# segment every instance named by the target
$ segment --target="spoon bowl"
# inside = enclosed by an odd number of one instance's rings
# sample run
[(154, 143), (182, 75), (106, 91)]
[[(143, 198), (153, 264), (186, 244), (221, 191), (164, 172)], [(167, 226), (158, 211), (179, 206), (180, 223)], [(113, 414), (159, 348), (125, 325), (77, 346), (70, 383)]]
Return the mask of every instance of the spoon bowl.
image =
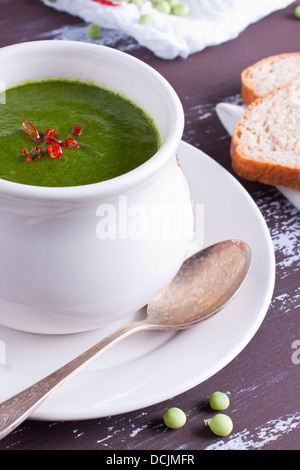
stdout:
[(138, 331), (146, 329), (159, 330), (175, 329), (180, 330), (192, 327), (212, 315), (218, 312), (233, 299), (243, 284), (248, 274), (251, 262), (250, 248), (243, 242), (236, 240), (228, 240), (211, 246), (197, 253), (186, 260), (173, 280), (165, 290), (147, 305), (147, 317), (143, 320), (135, 322), (120, 328), (77, 357), (48, 376), (9, 399), (0, 404), (0, 440), (8, 434), (27, 418), (48, 397), (56, 390), (112, 346), (124, 338)]
[(215, 244), (193, 255), (185, 261), (177, 275), (165, 290), (148, 304), (147, 311), (147, 321), (162, 327), (178, 329), (188, 328), (202, 320), (216, 313), (233, 299), (246, 279), (251, 263), (251, 255), (249, 247), (243, 242), (236, 240), (230, 240)]

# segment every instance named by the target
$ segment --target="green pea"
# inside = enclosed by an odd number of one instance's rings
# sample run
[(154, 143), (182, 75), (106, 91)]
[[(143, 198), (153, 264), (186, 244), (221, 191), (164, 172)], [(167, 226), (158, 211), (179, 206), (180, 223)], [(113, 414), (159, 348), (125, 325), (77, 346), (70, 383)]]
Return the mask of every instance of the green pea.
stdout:
[(180, 0), (167, 0), (171, 7), (171, 8), (180, 2), (178, 1)]
[(228, 397), (225, 393), (221, 392), (215, 392), (210, 396), (209, 401), (210, 405), (213, 410), (215, 410), (220, 411), (225, 410), (229, 407), (230, 401)]
[(144, 0), (132, 0), (129, 2), (134, 4), (139, 8), (141, 8), (143, 6), (144, 2)]
[(190, 12), (189, 6), (183, 3), (176, 3), (172, 8), (172, 14), (176, 15), (177, 16), (188, 16)]
[(205, 424), (209, 426), (212, 432), (217, 435), (223, 437), (227, 436), (232, 432), (233, 428), (233, 423), (230, 417), (224, 414), (218, 414), (213, 417), (213, 418), (206, 420), (204, 420)]
[(100, 38), (102, 34), (102, 28), (97, 24), (93, 24), (95, 23), (88, 25), (88, 35), (92, 38)]
[(156, 4), (156, 9), (162, 13), (166, 14), (170, 14), (171, 12), (171, 7), (167, 0), (162, 0), (160, 3)]
[(152, 19), (151, 15), (147, 14), (144, 14), (140, 16), (139, 20), (139, 24), (145, 25), (148, 24), (148, 25), (152, 23), (153, 19)]
[(175, 407), (172, 407), (165, 411), (163, 415), (163, 419), (166, 426), (172, 429), (177, 429), (182, 427), (186, 422), (186, 416), (184, 412), (180, 409)]
[(295, 8), (294, 13), (296, 18), (299, 19), (300, 19), (300, 5), (299, 5)]

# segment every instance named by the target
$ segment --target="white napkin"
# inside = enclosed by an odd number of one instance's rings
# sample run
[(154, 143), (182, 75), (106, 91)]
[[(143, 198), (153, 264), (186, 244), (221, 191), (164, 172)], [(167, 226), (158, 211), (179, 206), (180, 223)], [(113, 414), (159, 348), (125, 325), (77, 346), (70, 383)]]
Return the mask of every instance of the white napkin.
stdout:
[[(157, 56), (164, 59), (173, 59), (178, 56), (185, 58), (192, 53), (198, 52), (209, 46), (220, 44), (236, 37), (250, 24), (255, 22), (274, 11), (283, 8), (292, 3), (291, 0), (235, 0), (181, 0), (190, 7), (190, 15), (186, 17), (180, 17), (161, 13), (155, 8), (150, 0), (145, 0), (144, 4), (140, 10), (135, 4), (123, 2), (121, 6), (117, 7), (104, 6), (91, 0), (59, 0), (55, 2), (47, 0), (42, 0), (46, 5), (79, 17), (88, 22), (96, 23), (105, 28), (116, 29), (134, 38), (143, 46), (149, 49)], [(141, 14), (150, 14), (153, 19), (152, 25), (140, 25), (138, 21)]]
[[(219, 118), (224, 127), (231, 136), (234, 129), (239, 120), (243, 116), (246, 107), (239, 106), (227, 103), (219, 103), (216, 107), (216, 111)], [(277, 186), (277, 188), (299, 211), (300, 209), (300, 190), (293, 189), (280, 186)]]

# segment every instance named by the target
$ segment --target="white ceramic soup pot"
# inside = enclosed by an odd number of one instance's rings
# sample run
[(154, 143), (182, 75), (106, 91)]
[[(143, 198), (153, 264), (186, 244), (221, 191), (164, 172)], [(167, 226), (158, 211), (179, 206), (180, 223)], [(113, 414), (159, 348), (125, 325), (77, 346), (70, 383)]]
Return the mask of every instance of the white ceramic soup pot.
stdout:
[(153, 117), (161, 134), (162, 145), (154, 156), (134, 170), (115, 178), (95, 184), (67, 187), (40, 187), (0, 180), (0, 324), (16, 329), (33, 333), (58, 334), (81, 332), (101, 327), (116, 322), (140, 309), (164, 289), (176, 274), (185, 258), (194, 230), (194, 219), (188, 184), (176, 157), (176, 151), (182, 137), (184, 122), (183, 110), (177, 94), (163, 77), (145, 63), (125, 53), (99, 45), (69, 41), (37, 41), (5, 47), (0, 50), (0, 79), (8, 88), (22, 81), (62, 77), (90, 80), (122, 93), (134, 101)]

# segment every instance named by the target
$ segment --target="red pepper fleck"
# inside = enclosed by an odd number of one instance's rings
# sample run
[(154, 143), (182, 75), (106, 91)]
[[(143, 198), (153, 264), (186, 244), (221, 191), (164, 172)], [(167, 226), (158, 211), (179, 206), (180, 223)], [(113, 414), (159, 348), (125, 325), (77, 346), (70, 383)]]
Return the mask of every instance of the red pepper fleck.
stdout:
[(29, 153), (25, 147), (23, 147), (22, 154), (24, 156), (28, 157)]
[(68, 135), (64, 142), (61, 142), (60, 140), (59, 144), (63, 147), (70, 148), (78, 148), (79, 146), (79, 142), (75, 139), (69, 135)]
[[(40, 139), (40, 136), (36, 128), (33, 124), (28, 121), (24, 121), (23, 120), (22, 125), (25, 131), (32, 139), (32, 140), (37, 141)], [(31, 129), (28, 128), (27, 125), (31, 127)]]
[(77, 125), (73, 127), (72, 134), (76, 136), (80, 136), (82, 132), (83, 128), (83, 126), (81, 126)]
[(45, 141), (48, 144), (55, 144), (58, 140), (60, 138), (59, 133), (52, 128), (47, 128), (41, 135), (41, 136)]
[(45, 152), (51, 159), (54, 159), (61, 158), (62, 154), (62, 150), (60, 146), (61, 145), (55, 144), (51, 145), (48, 145)]
[[(26, 158), (27, 162), (31, 163), (36, 161), (41, 157), (42, 153), (42, 147), (40, 146), (36, 146), (31, 149), (29, 153), (25, 147), (23, 147), (22, 154), (27, 157)], [(32, 159), (31, 154), (35, 153), (38, 152), (37, 156), (33, 158)]]
[(121, 3), (116, 2), (109, 0), (92, 0), (94, 1), (101, 4), (109, 6), (113, 6), (116, 7), (121, 5)]
[[(47, 145), (45, 152), (52, 159), (62, 158), (62, 151), (61, 147), (70, 148), (78, 148), (80, 143), (69, 134), (64, 141), (60, 141), (59, 133), (52, 128), (47, 128), (40, 136), (36, 128), (33, 124), (28, 121), (23, 121), (22, 125), (25, 131), (34, 141), (43, 140)], [(24, 146), (22, 151), (22, 155), (25, 156), (28, 162), (32, 162), (38, 160), (42, 156), (43, 150), (41, 146), (37, 146), (28, 151)], [(72, 134), (78, 136), (82, 133), (83, 126), (77, 125), (73, 127)], [(32, 154), (37, 153), (37, 155), (33, 159)]]

